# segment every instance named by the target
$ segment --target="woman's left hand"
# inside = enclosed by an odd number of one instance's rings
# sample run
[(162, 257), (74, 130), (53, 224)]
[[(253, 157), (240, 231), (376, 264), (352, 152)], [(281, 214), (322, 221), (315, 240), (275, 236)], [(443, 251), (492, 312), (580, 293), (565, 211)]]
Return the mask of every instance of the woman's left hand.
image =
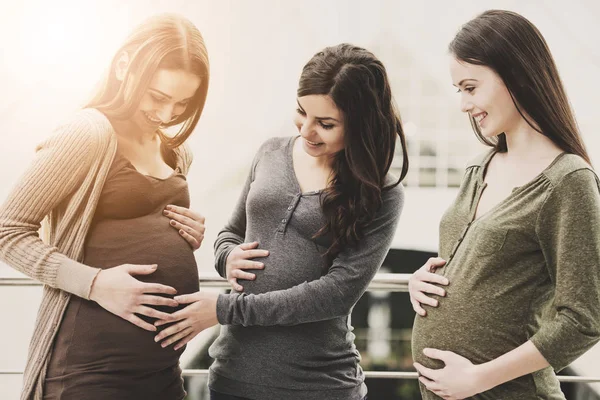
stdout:
[(430, 358), (441, 360), (445, 363), (445, 367), (437, 370), (427, 368), (418, 363), (413, 363), (419, 374), (419, 381), (430, 391), (446, 400), (454, 400), (463, 399), (488, 390), (493, 387), (485, 375), (480, 365), (475, 365), (467, 359), (453, 352), (434, 349), (424, 349), (423, 353)]
[(193, 250), (197, 250), (201, 245), (204, 238), (205, 228), (205, 219), (203, 216), (192, 211), (187, 208), (173, 205), (168, 205), (162, 214), (169, 218), (170, 218), (170, 225), (174, 228), (178, 230), (180, 235), (190, 244)]
[(172, 321), (159, 320), (155, 322), (155, 326), (159, 326), (176, 321), (176, 323), (160, 332), (155, 338), (156, 343), (165, 340), (160, 344), (164, 348), (174, 343), (177, 343), (173, 350), (177, 350), (186, 344), (202, 331), (218, 323), (216, 312), (216, 308), (218, 293), (197, 292), (192, 294), (177, 296), (173, 299), (180, 304), (188, 304), (186, 307), (172, 314)]

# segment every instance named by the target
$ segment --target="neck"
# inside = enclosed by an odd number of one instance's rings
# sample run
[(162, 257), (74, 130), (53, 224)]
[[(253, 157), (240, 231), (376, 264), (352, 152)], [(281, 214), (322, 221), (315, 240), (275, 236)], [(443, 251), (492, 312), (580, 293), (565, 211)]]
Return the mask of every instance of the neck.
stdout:
[(554, 157), (562, 151), (553, 141), (530, 126), (525, 120), (521, 120), (519, 124), (505, 132), (507, 147), (507, 157), (522, 160), (530, 160), (550, 157)]
[(146, 145), (155, 142), (157, 139), (157, 135), (156, 131), (144, 131), (142, 130), (129, 120), (117, 120), (111, 122), (117, 134), (122, 138), (130, 142), (140, 145)]

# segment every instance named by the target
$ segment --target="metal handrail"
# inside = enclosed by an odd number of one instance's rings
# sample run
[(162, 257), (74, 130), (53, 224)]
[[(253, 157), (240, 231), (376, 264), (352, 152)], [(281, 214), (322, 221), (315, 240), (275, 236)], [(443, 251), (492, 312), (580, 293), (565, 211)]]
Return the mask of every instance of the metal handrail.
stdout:
[[(408, 281), (411, 274), (378, 273), (371, 282), (368, 288), (371, 291), (383, 291), (404, 292), (408, 292)], [(0, 287), (5, 286), (14, 286), (18, 287), (29, 286), (42, 286), (40, 282), (27, 277), (0, 277)], [(218, 288), (223, 289), (229, 289), (230, 285), (226, 280), (220, 277), (203, 276), (199, 278), (199, 283), (204, 287)]]
[[(368, 288), (371, 291), (377, 291), (381, 290), (385, 291), (404, 292), (408, 292), (408, 280), (412, 274), (378, 273), (371, 282)], [(390, 379), (417, 379), (419, 375), (415, 372), (377, 371), (364, 371), (365, 377), (369, 378)], [(41, 283), (32, 279), (25, 277), (14, 278), (6, 277), (0, 277), (0, 287), (5, 286), (41, 286)], [(223, 289), (229, 289), (230, 285), (226, 280), (220, 277), (211, 277), (204, 276), (199, 278), (199, 283), (204, 287), (218, 288)], [(562, 376), (556, 376), (560, 382), (594, 383), (600, 381), (600, 377)], [(185, 376), (208, 376), (208, 369), (184, 369), (182, 375)], [(5, 375), (22, 375), (23, 371), (7, 370), (0, 370), (0, 376)]]
[[(366, 378), (389, 379), (409, 379), (414, 380), (418, 379), (418, 372), (403, 372), (381, 371), (364, 371), (365, 376)], [(595, 383), (600, 382), (600, 377), (563, 376), (557, 376), (559, 382), (586, 383)], [(184, 369), (181, 375), (190, 377), (195, 376), (208, 376), (210, 370), (206, 369)], [(0, 375), (22, 375), (24, 372), (11, 370), (0, 370)]]

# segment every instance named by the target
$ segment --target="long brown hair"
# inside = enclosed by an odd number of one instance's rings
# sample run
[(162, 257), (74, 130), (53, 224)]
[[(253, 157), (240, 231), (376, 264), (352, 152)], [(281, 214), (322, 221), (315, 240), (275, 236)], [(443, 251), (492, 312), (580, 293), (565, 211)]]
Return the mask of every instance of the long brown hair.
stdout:
[[(559, 147), (566, 152), (578, 155), (591, 164), (589, 156), (587, 152), (552, 55), (541, 33), (529, 20), (514, 12), (502, 10), (487, 10), (463, 26), (449, 45), (449, 51), (459, 60), (470, 64), (487, 66), (498, 74), (506, 86), (519, 113), (532, 128), (549, 138)], [(484, 138), (475, 120), (470, 117), (472, 127), (481, 142), (502, 152), (507, 151), (506, 135), (502, 133), (492, 140)]]
[[(342, 44), (321, 50), (305, 65), (302, 71), (297, 92), (298, 97), (310, 95), (329, 95), (344, 116), (344, 148), (334, 156), (331, 184), (322, 194), (321, 204), (326, 220), (325, 226), (316, 233), (315, 237), (331, 234), (333, 241), (326, 254), (330, 262), (345, 246), (356, 246), (363, 235), (363, 230), (372, 220), (382, 204), (382, 192), (398, 185), (406, 175), (408, 168), (408, 157), (405, 138), (399, 114), (395, 106), (385, 67), (373, 54), (365, 49), (349, 44)], [(386, 176), (392, 164), (396, 142), (399, 137), (402, 146), (403, 162), (400, 177), (393, 185), (385, 186)]]
[[(202, 35), (191, 21), (174, 14), (162, 14), (150, 18), (138, 26), (130, 35), (114, 56), (110, 67), (97, 91), (87, 106), (96, 108), (108, 116), (118, 119), (127, 119), (132, 116), (146, 91), (155, 72), (159, 69), (179, 69), (198, 75), (201, 80), (200, 86), (182, 114), (162, 127), (166, 127), (183, 124), (178, 133), (172, 137), (159, 130), (162, 143), (170, 149), (180, 146), (189, 136), (195, 127), (202, 113), (206, 100), (209, 82), (209, 66), (208, 55)], [(116, 78), (116, 67), (123, 52), (129, 56), (129, 62), (123, 81)]]

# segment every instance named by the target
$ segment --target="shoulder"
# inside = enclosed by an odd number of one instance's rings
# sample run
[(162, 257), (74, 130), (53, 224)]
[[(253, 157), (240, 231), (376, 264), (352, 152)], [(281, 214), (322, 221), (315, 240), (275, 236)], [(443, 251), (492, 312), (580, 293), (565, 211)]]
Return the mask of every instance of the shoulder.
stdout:
[(47, 148), (57, 148), (64, 152), (71, 151), (81, 153), (97, 153), (102, 151), (107, 147), (110, 142), (114, 132), (112, 126), (107, 118), (100, 111), (90, 108), (77, 111), (60, 123), (54, 130), (51, 136), (37, 147), (37, 151)]
[(399, 214), (402, 210), (404, 204), (405, 190), (403, 184), (401, 183), (396, 184), (399, 179), (393, 175), (388, 173), (385, 180), (385, 188), (382, 194), (382, 207), (385, 211)]
[(577, 155), (565, 153), (563, 153), (556, 158), (553, 162), (544, 172), (545, 177), (549, 180), (553, 187), (568, 185), (574, 181), (580, 182), (587, 181), (591, 183), (598, 180), (598, 177), (592, 168), (584, 159)]
[(288, 147), (287, 146), (292, 144), (294, 137), (290, 136), (285, 137), (273, 137), (268, 139), (262, 143), (257, 152), (257, 155), (262, 155), (266, 153), (284, 149)]
[(475, 169), (483, 168), (495, 152), (495, 149), (490, 149), (480, 153), (478, 155), (470, 160), (469, 161), (466, 166), (466, 169), (474, 168)]

